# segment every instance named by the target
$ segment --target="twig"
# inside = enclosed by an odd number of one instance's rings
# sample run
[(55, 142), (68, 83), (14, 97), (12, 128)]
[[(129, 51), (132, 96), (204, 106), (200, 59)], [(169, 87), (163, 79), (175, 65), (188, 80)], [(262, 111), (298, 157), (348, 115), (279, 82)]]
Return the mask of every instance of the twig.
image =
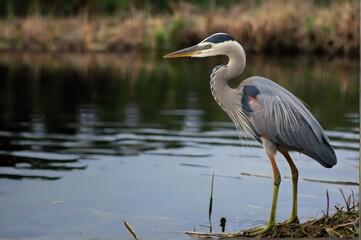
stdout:
[(355, 206), (355, 197), (354, 192), (351, 188), (352, 197), (353, 203), (352, 208), (356, 207)]
[(341, 237), (341, 234), (335, 231), (331, 228), (325, 228), (325, 230), (329, 236), (329, 237), (333, 238), (337, 237)]
[(179, 231), (171, 231), (169, 232), (175, 233), (186, 234), (191, 236), (206, 237), (211, 237), (228, 238), (238, 236), (247, 236), (242, 233), (243, 232), (227, 233), (208, 233), (204, 232), (188, 231), (183, 232)]
[(327, 188), (326, 190), (326, 195), (327, 201), (326, 216), (327, 218), (329, 215), (329, 194)]
[(345, 202), (347, 211), (350, 211), (350, 207), (347, 200), (346, 199), (346, 198), (341, 188), (339, 188), (340, 191)]
[(133, 235), (134, 239), (138, 240), (138, 238), (135, 232), (131, 226), (130, 224), (125, 221), (124, 220), (124, 224), (128, 231)]
[(209, 221), (211, 222), (212, 209), (213, 205), (213, 195), (214, 179), (214, 172), (213, 170), (212, 176), (211, 189), (210, 196), (209, 211)]
[(355, 221), (342, 224), (336, 226), (331, 229), (335, 230), (339, 228), (342, 227), (344, 227), (349, 225), (353, 225), (357, 223), (358, 223), (359, 219), (357, 218)]
[(211, 219), (213, 204), (213, 196), (214, 180), (214, 170), (212, 174), (211, 189), (210, 196), (209, 211), (209, 223), (210, 225), (209, 230), (211, 234), (213, 230), (212, 225)]
[(309, 224), (310, 226), (318, 222), (323, 220), (324, 219), (328, 217), (322, 217), (318, 219), (316, 219), (314, 220), (309, 222)]

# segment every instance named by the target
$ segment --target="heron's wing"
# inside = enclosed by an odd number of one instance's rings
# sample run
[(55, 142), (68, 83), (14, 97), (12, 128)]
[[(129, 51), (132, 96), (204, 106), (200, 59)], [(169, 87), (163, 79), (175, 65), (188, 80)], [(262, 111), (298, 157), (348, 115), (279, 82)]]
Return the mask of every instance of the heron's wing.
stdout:
[(331, 167), (336, 164), (337, 160), (333, 149), (324, 131), (317, 121), (300, 100), (288, 91), (270, 80), (260, 77), (253, 77), (246, 80), (239, 86), (243, 92), (241, 103), (243, 110), (248, 117), (255, 130), (262, 136), (278, 144), (291, 150), (295, 150), (305, 154), (316, 160), (322, 165), (326, 167)]

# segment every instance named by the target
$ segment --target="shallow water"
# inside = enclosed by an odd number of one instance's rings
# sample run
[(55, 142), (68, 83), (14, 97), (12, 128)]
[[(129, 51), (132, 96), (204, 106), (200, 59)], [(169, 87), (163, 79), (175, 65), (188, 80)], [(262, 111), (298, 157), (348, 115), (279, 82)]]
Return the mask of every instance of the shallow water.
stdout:
[[(0, 238), (47, 239), (133, 239), (122, 223), (126, 219), (142, 239), (190, 239), (186, 236), (168, 232), (189, 230), (210, 231), (201, 224), (208, 224), (208, 209), (212, 171), (215, 175), (212, 219), (213, 231), (220, 232), (219, 221), (222, 216), (227, 219), (226, 232), (236, 231), (264, 223), (268, 220), (273, 183), (271, 166), (261, 146), (252, 139), (239, 140), (233, 124), (212, 98), (209, 88), (209, 76), (213, 67), (224, 59), (187, 59), (165, 60), (156, 55), (143, 56), (138, 54), (113, 55), (105, 54), (82, 55), (9, 54), (1, 53), (0, 61)], [(358, 199), (359, 139), (359, 107), (358, 62), (342, 59), (329, 60), (309, 57), (261, 57), (250, 55), (246, 69), (239, 80), (254, 75), (266, 76), (287, 88), (306, 103), (325, 129), (337, 153), (338, 163), (333, 169), (326, 169), (308, 157), (297, 153), (291, 153), (300, 172), (299, 191), (299, 215), (301, 222), (322, 215), (326, 208), (326, 189), (330, 193), (331, 213), (335, 204), (345, 205), (339, 187), (347, 194), (355, 193)], [(277, 156), (278, 164), (283, 177), (280, 191), (277, 221), (287, 220), (291, 210), (291, 183), (288, 165), (282, 157)], [(238, 85), (236, 80), (231, 85)]]

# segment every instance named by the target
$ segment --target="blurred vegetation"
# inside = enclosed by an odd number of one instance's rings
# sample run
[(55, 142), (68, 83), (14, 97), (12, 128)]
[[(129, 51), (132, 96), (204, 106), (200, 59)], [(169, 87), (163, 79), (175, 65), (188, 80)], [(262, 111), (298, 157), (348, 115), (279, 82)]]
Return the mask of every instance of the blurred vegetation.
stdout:
[[(160, 55), (152, 54), (144, 55), (133, 52), (118, 54), (87, 53), (83, 54), (55, 54), (23, 52), (25, 53), (0, 53), (0, 74), (5, 81), (0, 81), (0, 125), (11, 125), (15, 122), (27, 122), (34, 109), (45, 116), (49, 128), (57, 132), (63, 132), (62, 128), (74, 120), (74, 115), (78, 110), (79, 106), (93, 106), (102, 111), (102, 121), (117, 122), (123, 122), (126, 118), (124, 111), (135, 104), (140, 113), (139, 122), (163, 124), (169, 129), (182, 127), (176, 123), (170, 117), (159, 114), (159, 110), (180, 109), (201, 109), (205, 114), (200, 117), (202, 123), (215, 122), (229, 122), (229, 118), (213, 101), (209, 88), (209, 74), (214, 65), (224, 60), (220, 58), (199, 59), (191, 58), (186, 61), (182, 59), (176, 59), (171, 62), (163, 60)], [(317, 57), (272, 57), (262, 58), (251, 54), (248, 59), (248, 65), (240, 79), (244, 79), (254, 75), (266, 76), (292, 92), (310, 106), (313, 113), (324, 128), (331, 130), (351, 125), (345, 114), (359, 112), (359, 64), (351, 59), (345, 58), (336, 58), (331, 61), (326, 61)], [(233, 86), (239, 84), (239, 80), (229, 82)], [(204, 132), (210, 127), (204, 124)], [(359, 133), (357, 128), (354, 133)]]
[[(155, 1), (149, 0), (80, 0), (30, 0), (26, 1), (20, 0), (2, 0), (0, 4), (0, 17), (22, 16), (22, 17), (36, 14), (56, 16), (76, 16), (80, 14), (85, 13), (92, 15), (112, 15), (133, 9), (143, 10), (157, 14), (170, 13), (169, 2), (173, 4), (178, 4), (185, 0), (174, 0), (170, 1), (166, 0), (159, 0)], [(229, 0), (225, 1), (207, 0), (188, 0), (186, 2), (200, 6), (207, 11), (214, 10), (215, 7), (230, 8), (237, 4), (246, 2), (254, 6), (259, 6), (266, 1), (264, 0)], [(334, 0), (317, 0), (313, 2), (317, 6), (329, 7)], [(340, 2), (344, 0), (337, 0)]]
[(55, 51), (69, 51), (73, 52), (96, 51), (118, 51), (175, 49), (199, 42), (207, 36), (216, 32), (227, 32), (242, 42), (246, 43), (259, 52), (294, 53), (304, 52), (308, 53), (355, 56), (359, 56), (359, 0), (320, 0), (308, 1), (286, 0), (275, 1), (269, 0), (233, 0), (229, 1), (205, 0), (179, 0), (167, 1), (133, 0), (129, 1), (121, 0), (69, 0), (65, 1), (55, 0), (3, 0), (0, 4), (0, 50)]

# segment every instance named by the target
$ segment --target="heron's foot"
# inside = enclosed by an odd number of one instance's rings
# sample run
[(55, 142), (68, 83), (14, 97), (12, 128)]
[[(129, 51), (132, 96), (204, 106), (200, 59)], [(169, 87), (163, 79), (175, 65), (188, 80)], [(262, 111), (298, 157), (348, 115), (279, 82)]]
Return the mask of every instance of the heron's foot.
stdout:
[(285, 225), (295, 223), (299, 223), (299, 219), (298, 219), (297, 215), (291, 215), (289, 219), (283, 222), (278, 224), (279, 225)]
[(275, 224), (276, 223), (268, 223), (268, 224), (262, 227), (252, 228), (254, 229), (244, 230), (243, 233), (244, 235), (249, 236), (255, 236), (264, 234), (268, 232), (274, 228)]

